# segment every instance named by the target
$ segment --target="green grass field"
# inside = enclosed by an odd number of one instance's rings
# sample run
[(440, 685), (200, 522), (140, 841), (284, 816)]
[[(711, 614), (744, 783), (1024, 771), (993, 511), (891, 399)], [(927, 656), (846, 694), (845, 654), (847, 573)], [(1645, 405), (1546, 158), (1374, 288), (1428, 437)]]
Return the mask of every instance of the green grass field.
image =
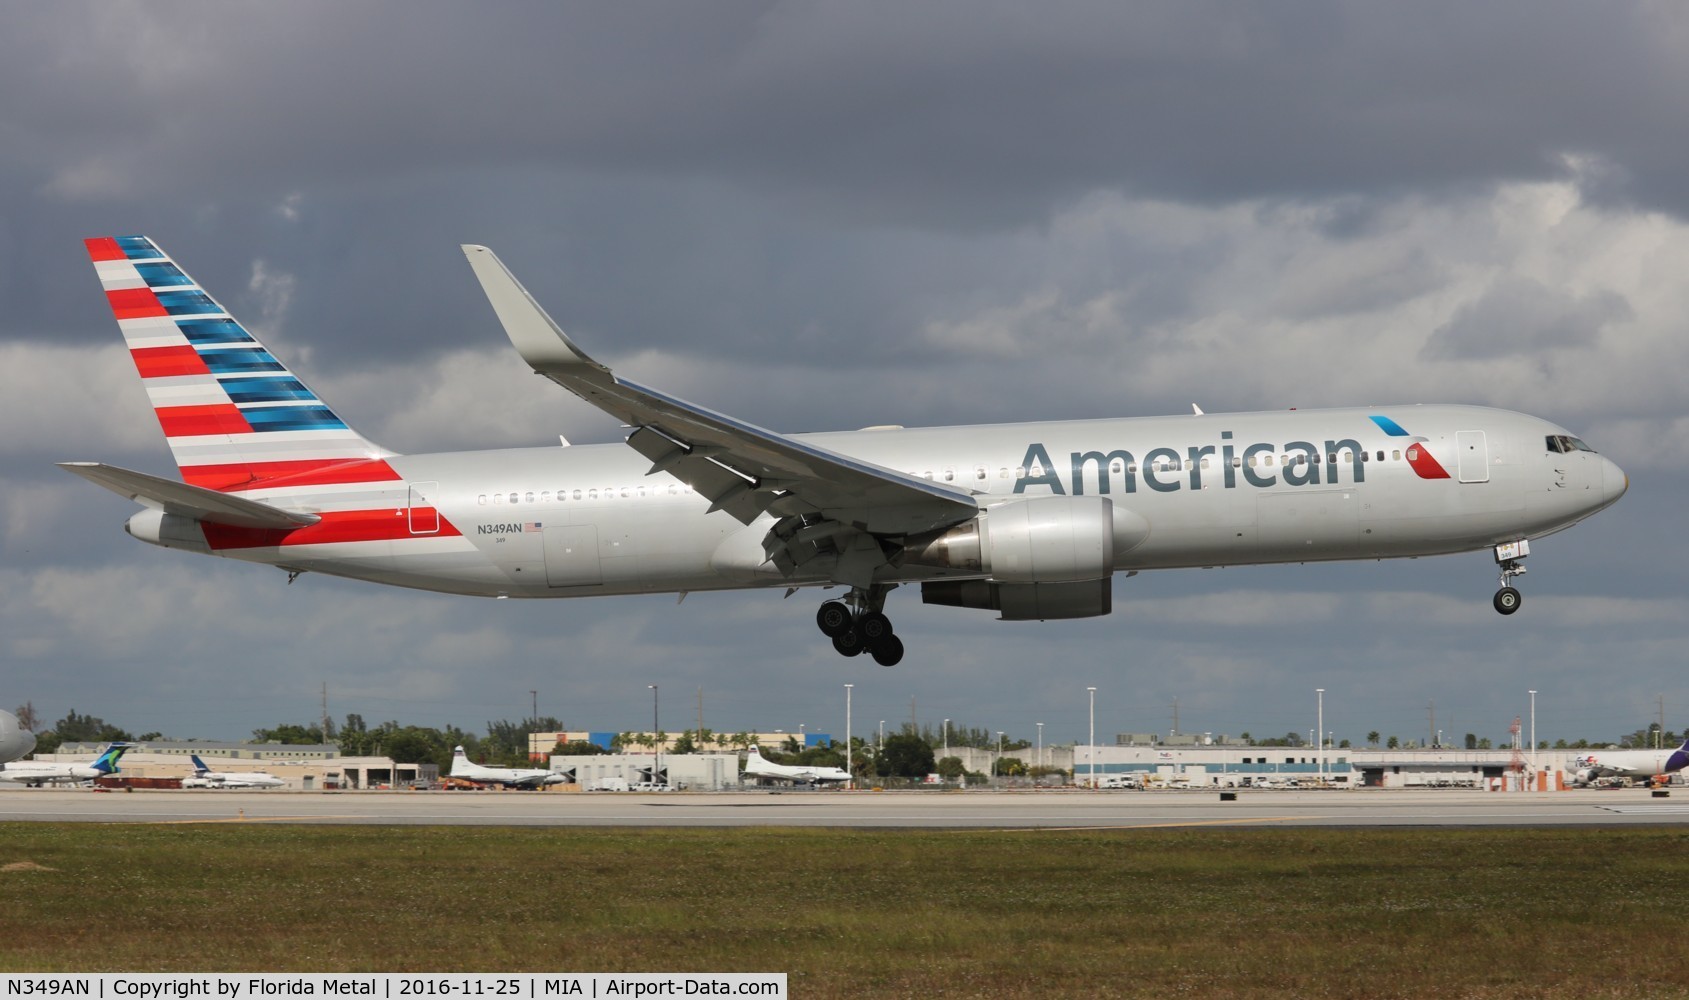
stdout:
[(882, 831), (210, 825), (0, 824), (0, 971), (787, 971), (792, 997), (1645, 997), (1689, 995), (1689, 953), (1674, 923), (1689, 882), (1689, 832), (1672, 829), (975, 831)]

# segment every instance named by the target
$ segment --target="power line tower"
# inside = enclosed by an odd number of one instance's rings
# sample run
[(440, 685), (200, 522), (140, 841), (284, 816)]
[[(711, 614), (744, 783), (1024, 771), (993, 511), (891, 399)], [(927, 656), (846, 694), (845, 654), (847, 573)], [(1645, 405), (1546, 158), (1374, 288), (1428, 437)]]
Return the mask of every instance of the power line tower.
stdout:
[(1509, 729), (1512, 736), (1512, 750), (1508, 769), (1512, 776), (1513, 790), (1525, 790), (1524, 773), (1526, 769), (1526, 763), (1521, 746), (1522, 719), (1517, 715)]

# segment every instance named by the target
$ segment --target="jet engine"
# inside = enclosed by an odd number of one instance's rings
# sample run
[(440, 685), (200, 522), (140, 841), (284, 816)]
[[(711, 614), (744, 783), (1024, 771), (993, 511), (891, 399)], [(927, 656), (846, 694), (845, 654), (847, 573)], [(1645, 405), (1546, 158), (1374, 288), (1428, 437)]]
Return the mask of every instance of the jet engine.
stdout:
[(905, 547), (905, 562), (983, 574), (984, 579), (928, 581), (922, 584), (923, 603), (996, 610), (1004, 620), (1036, 620), (1100, 616), (1111, 612), (1111, 584), (1117, 555), (1147, 538), (1148, 523), (1132, 512), (1116, 508), (1107, 497), (1055, 496), (1023, 499), (990, 507), (975, 519), (929, 537), (910, 540)]

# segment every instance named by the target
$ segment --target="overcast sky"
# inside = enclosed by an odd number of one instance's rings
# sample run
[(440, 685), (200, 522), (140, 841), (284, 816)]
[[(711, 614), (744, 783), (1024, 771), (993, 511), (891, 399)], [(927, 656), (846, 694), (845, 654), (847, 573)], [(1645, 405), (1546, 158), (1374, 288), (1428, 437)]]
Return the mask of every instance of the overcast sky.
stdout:
[[(918, 715), (1058, 742), (1087, 738), (1087, 687), (1095, 685), (1098, 739), (1129, 731), (1183, 731), (1274, 736), (1313, 728), (1316, 687), (1338, 738), (1428, 732), (1501, 737), (1536, 688), (1539, 737), (1614, 737), (1647, 724), (1663, 694), (1669, 728), (1681, 728), (1689, 697), (1680, 681), (1689, 621), (1680, 509), (1688, 485), (1689, 9), (1679, 4), (971, 3), (455, 4), (15, 3), (0, 13), (0, 598), (0, 708), (30, 701), (49, 723), (74, 708), (139, 732), (238, 740), (258, 726), (315, 719), (326, 680), (332, 714), (473, 729), (539, 708), (573, 728), (630, 729), (650, 724), (649, 683), (661, 685), (665, 729), (703, 722), (713, 728), (842, 731), (847, 681), (858, 731)], [(72, 459), (175, 472), (80, 241), (84, 236), (149, 234), (365, 434), (401, 452), (617, 439), (615, 422), (530, 373), (508, 345), (457, 246), (489, 244), (586, 349), (631, 378), (768, 427), (790, 431), (1184, 412), (1453, 400), (1521, 409), (1573, 428), (1632, 476), (1620, 506), (1534, 547), (1519, 615), (1496, 616), (1488, 553), (1401, 562), (1149, 573), (1116, 582), (1112, 617), (1071, 623), (997, 623), (988, 612), (925, 607), (903, 590), (887, 606), (911, 652), (896, 669), (835, 655), (813, 625), (813, 598), (763, 593), (523, 602), (434, 596), (191, 556), (138, 544), (120, 530), (130, 505), (51, 466)]]

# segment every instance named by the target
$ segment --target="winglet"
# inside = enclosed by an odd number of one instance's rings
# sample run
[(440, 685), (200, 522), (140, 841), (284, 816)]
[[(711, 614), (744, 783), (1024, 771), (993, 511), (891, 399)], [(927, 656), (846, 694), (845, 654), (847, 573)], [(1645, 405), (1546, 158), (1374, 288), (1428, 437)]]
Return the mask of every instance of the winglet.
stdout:
[(536, 372), (549, 375), (581, 373), (584, 368), (608, 373), (609, 369), (590, 358), (575, 345), (502, 263), (490, 249), (476, 245), (461, 245), (463, 251), (513, 345)]

